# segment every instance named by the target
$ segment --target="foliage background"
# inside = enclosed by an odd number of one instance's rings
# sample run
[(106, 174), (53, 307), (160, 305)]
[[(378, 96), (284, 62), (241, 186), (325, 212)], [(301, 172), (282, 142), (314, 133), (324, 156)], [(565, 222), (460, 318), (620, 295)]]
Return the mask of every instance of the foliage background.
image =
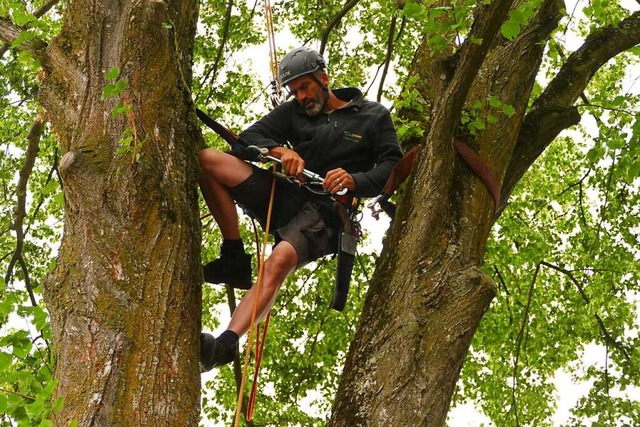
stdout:
[[(638, 47), (613, 59), (597, 73), (578, 105), (584, 121), (553, 143), (519, 185), (493, 231), (484, 266), (501, 290), (478, 330), (461, 377), (454, 404), (474, 404), (489, 425), (640, 425), (638, 323), (640, 130), (637, 77)], [(38, 143), (38, 154), (31, 172), (24, 164), (33, 123), (47, 116), (37, 107), (38, 65), (19, 45), (37, 38), (48, 42), (59, 30), (64, 4), (50, 1), (0, 1), (0, 14), (26, 29), (13, 46), (0, 46), (0, 193), (0, 326), (0, 425), (49, 425), (48, 416), (64, 402), (49, 402), (53, 386), (49, 328), (40, 285), (54, 264), (64, 208), (57, 166), (60, 154), (55, 138), (46, 126)], [(285, 286), (274, 309), (261, 374), (255, 425), (322, 425), (326, 422), (346, 351), (357, 324), (360, 307), (375, 260), (375, 248), (363, 247), (347, 309), (342, 314), (329, 310), (334, 262), (328, 259), (298, 272)], [(401, 11), (393, 1), (358, 1), (328, 36), (326, 50), (333, 86), (362, 86), (370, 99), (380, 99), (396, 113), (406, 106), (421, 107), (407, 73), (419, 38), (428, 33), (433, 44), (448, 43), (443, 35), (454, 29), (463, 38), (475, 0), (452, 1), (454, 22), (439, 22), (439, 10), (408, 0)], [(263, 2), (202, 1), (195, 56), (194, 103), (237, 132), (268, 110), (269, 75), (262, 72), (268, 60)], [(586, 35), (622, 19), (639, 6), (630, 1), (568, 1), (566, 15), (551, 41), (534, 98)], [(274, 2), (273, 11), (280, 54), (304, 41), (317, 48), (327, 26), (345, 2)], [(203, 423), (229, 424), (235, 407), (237, 370), (225, 368), (203, 377)], [(229, 311), (225, 289), (204, 285), (203, 329), (214, 330), (222, 328)], [(555, 379), (569, 376), (583, 391), (562, 416), (554, 417), (560, 398)], [(539, 1), (529, 0), (512, 12), (502, 31), (506, 37), (517, 33)], [(203, 254), (205, 260), (216, 258), (220, 237), (210, 217), (205, 219)], [(426, 120), (396, 116), (399, 134), (406, 140), (421, 133)], [(393, 46), (391, 73), (380, 90), (389, 40)], [(209, 146), (225, 147), (211, 132), (204, 131)], [(245, 243), (254, 241), (251, 223), (244, 223)], [(490, 120), (488, 112), (480, 111), (480, 119)], [(48, 6), (54, 7), (38, 17), (38, 12)]]

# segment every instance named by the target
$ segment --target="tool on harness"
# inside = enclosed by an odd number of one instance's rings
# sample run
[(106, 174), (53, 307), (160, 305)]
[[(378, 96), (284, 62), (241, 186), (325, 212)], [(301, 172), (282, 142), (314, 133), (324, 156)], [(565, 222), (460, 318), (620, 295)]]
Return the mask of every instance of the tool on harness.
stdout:
[[(305, 186), (306, 185), (309, 190), (317, 194), (328, 194), (326, 191), (322, 190), (322, 186), (325, 180), (321, 176), (307, 169), (303, 169), (302, 175), (308, 179), (308, 183), (299, 183), (294, 176), (285, 176), (286, 180), (294, 181), (301, 185)], [(269, 152), (267, 148), (250, 145), (245, 148), (248, 153), (252, 153), (255, 155), (250, 159), (245, 159), (252, 161), (263, 161), (261, 162), (272, 161), (281, 165), (281, 159), (275, 157), (268, 154)], [(342, 195), (347, 194), (348, 188), (343, 188), (335, 194)], [(315, 186), (320, 186), (321, 190), (314, 189)]]
[(337, 311), (343, 311), (345, 307), (348, 295), (357, 246), (361, 233), (359, 222), (355, 219), (358, 209), (359, 200), (354, 198), (349, 206), (334, 200), (334, 208), (338, 214), (342, 225), (338, 239), (338, 246), (336, 274), (333, 298), (330, 306)]

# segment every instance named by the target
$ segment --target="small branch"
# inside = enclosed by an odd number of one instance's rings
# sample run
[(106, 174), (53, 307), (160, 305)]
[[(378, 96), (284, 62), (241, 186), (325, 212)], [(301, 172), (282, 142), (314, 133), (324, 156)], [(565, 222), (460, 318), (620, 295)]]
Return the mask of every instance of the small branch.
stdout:
[(10, 390), (4, 389), (5, 388), (0, 388), (0, 392), (8, 394), (11, 394), (20, 397), (24, 399), (35, 401), (36, 399), (33, 397), (26, 395)]
[(21, 254), (18, 261), (22, 270), (24, 278), (25, 287), (30, 299), (30, 301), (33, 307), (36, 307), (38, 304), (33, 291), (33, 287), (31, 281), (27, 265), (22, 254)]
[[(61, 0), (49, 0), (37, 10), (33, 14), (36, 18), (40, 18), (56, 5)], [(0, 49), (0, 58), (10, 49), (11, 42), (6, 42)]]
[[(56, 145), (54, 152), (54, 157), (50, 171), (44, 184), (45, 188), (53, 178), (53, 174), (57, 171), (58, 161), (59, 159), (58, 148)], [(35, 223), (37, 215), (39, 212), (45, 199), (45, 198), (42, 194), (31, 216), (31, 221), (29, 221), (29, 224), (25, 230), (25, 234), (29, 233), (32, 225)]]
[(516, 340), (516, 350), (512, 381), (512, 409), (515, 414), (516, 427), (519, 425), (516, 393), (517, 385), (518, 367), (521, 348), (525, 330), (527, 326), (531, 304), (533, 296), (535, 285), (540, 268), (540, 264), (537, 264), (530, 287), (528, 297), (523, 316)]
[(19, 174), (19, 180), (16, 188), (17, 198), (17, 202), (14, 215), (15, 217), (13, 227), (16, 233), (16, 248), (9, 263), (5, 277), (5, 283), (9, 283), (12, 277), (14, 268), (16, 263), (20, 263), (22, 269), (25, 274), (25, 283), (33, 306), (38, 305), (32, 291), (28, 273), (23, 257), (24, 234), (23, 223), (26, 216), (26, 206), (27, 186), (39, 149), (39, 143), (44, 127), (44, 122), (40, 119), (36, 119), (33, 124), (27, 136), (28, 143), (23, 166)]
[[(232, 16), (233, 0), (229, 0), (226, 8), (223, 31), (214, 62), (201, 81), (201, 85), (204, 86), (209, 79), (210, 75), (213, 73), (211, 80), (212, 85), (216, 81), (220, 63), (229, 34)], [(210, 91), (205, 101), (205, 105), (208, 102), (213, 93)]]
[[(631, 357), (627, 349), (620, 343), (615, 340), (607, 330), (601, 317), (596, 313), (594, 315), (599, 326), (603, 334), (605, 343), (609, 344), (619, 350), (627, 360), (631, 360)], [(590, 304), (590, 298), (587, 296), (583, 287), (573, 275), (571, 271), (544, 261), (540, 264), (567, 275), (566, 276), (573, 282), (582, 298), (586, 304)]]
[(354, 7), (355, 7), (359, 0), (349, 0), (344, 6), (342, 10), (328, 23), (326, 27), (321, 36), (321, 42), (319, 52), (322, 56), (326, 47), (330, 33), (341, 21), (344, 16)]
[[(606, 62), (620, 53), (635, 46), (640, 43), (640, 12), (635, 12), (614, 27), (599, 29), (588, 36), (582, 46), (570, 55), (560, 70), (534, 104), (524, 119), (522, 128), (503, 181), (501, 200), (506, 201), (516, 184), (533, 163), (551, 143), (561, 131), (580, 122), (581, 117), (574, 103), (581, 96), (594, 75)], [(504, 209), (504, 203), (499, 210)]]
[(506, 296), (506, 304), (510, 322), (508, 323), (511, 325), (514, 323), (511, 309), (510, 296), (511, 296), (505, 280), (500, 271), (497, 265), (494, 265), (494, 271), (498, 278), (498, 282), (503, 289), (504, 289)]
[(396, 26), (397, 18), (397, 14), (393, 15), (390, 25), (388, 38), (387, 43), (387, 49), (384, 62), (384, 66), (382, 75), (380, 81), (377, 98), (377, 101), (380, 102), (382, 96), (384, 85), (388, 71), (389, 66), (391, 61), (394, 47), (394, 34)]

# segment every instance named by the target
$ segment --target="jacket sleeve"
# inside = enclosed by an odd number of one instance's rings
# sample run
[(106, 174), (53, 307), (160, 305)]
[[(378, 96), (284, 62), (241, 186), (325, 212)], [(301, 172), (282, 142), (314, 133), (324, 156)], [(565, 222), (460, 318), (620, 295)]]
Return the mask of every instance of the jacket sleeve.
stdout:
[(361, 197), (374, 197), (380, 194), (394, 166), (401, 159), (402, 155), (394, 125), (388, 110), (385, 107), (377, 116), (370, 130), (370, 136), (373, 142), (372, 147), (375, 166), (367, 172), (360, 172), (352, 174), (357, 186), (355, 194)]
[(287, 142), (287, 136), (291, 130), (289, 128), (291, 124), (290, 115), (291, 106), (289, 102), (280, 105), (274, 109), (243, 131), (239, 136), (240, 139), (249, 145), (268, 148), (285, 145)]

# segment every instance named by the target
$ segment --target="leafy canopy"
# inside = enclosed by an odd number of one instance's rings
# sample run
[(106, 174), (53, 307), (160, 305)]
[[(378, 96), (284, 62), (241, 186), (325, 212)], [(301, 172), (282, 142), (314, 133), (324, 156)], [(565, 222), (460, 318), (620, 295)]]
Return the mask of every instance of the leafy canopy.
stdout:
[[(456, 395), (456, 403), (469, 401), (498, 425), (582, 425), (589, 420), (598, 425), (639, 425), (638, 310), (640, 130), (636, 78), (639, 49), (635, 47), (600, 69), (579, 103), (583, 124), (562, 135), (524, 177), (495, 228), (487, 249), (485, 268), (498, 284), (500, 292), (475, 337)], [(61, 153), (54, 136), (46, 126), (38, 141), (39, 151), (24, 193), (19, 190), (19, 171), (23, 168), (31, 126), (43, 113), (37, 105), (37, 61), (20, 46), (34, 39), (49, 40), (60, 30), (62, 5), (37, 18), (34, 13), (47, 2), (0, 0), (0, 15), (25, 29), (16, 42), (2, 48), (0, 86), (0, 272), (0, 425), (51, 425), (47, 417), (64, 403), (50, 401), (52, 382), (51, 334), (42, 300), (42, 280), (53, 267), (64, 214), (57, 164)], [(334, 260), (327, 260), (298, 272), (286, 283), (275, 307), (261, 371), (256, 423), (270, 425), (325, 425), (349, 341), (353, 338), (363, 297), (377, 256), (363, 247), (346, 311), (339, 314), (328, 309), (333, 281)], [(466, 0), (432, 3), (413, 0), (372, 2), (359, 1), (328, 35), (326, 50), (333, 86), (361, 86), (370, 98), (381, 98), (395, 113), (408, 106), (421, 113), (416, 117), (396, 116), (400, 137), (422, 136), (428, 120), (428, 108), (415, 90), (416, 80), (407, 76), (419, 39), (426, 36), (435, 52), (454, 46), (467, 35), (477, 1)], [(264, 15), (261, 3), (201, 1), (198, 32), (195, 42), (193, 98), (196, 105), (238, 131), (268, 110), (269, 74), (263, 71), (268, 61)], [(565, 18), (549, 43), (539, 81), (531, 96), (535, 99), (566, 58), (588, 34), (619, 22), (631, 12), (620, 1), (568, 2)], [(273, 4), (279, 56), (296, 45), (310, 40), (314, 46), (346, 3), (341, 1), (299, 2)], [(204, 376), (203, 423), (230, 423), (235, 408), (236, 380), (232, 370), (226, 368)], [(559, 422), (553, 418), (559, 399), (554, 379), (559, 372), (567, 372), (588, 390)], [(205, 285), (203, 325), (209, 331), (224, 325), (228, 316), (227, 296), (222, 289)], [(514, 113), (497, 99), (489, 99), (462, 118), (479, 132), (486, 121), (507, 120)], [(541, 1), (527, 0), (511, 11), (500, 32), (506, 38), (516, 38)], [(203, 260), (216, 258), (221, 237), (212, 219), (204, 219)], [(114, 70), (104, 96), (118, 96), (124, 87)], [(390, 42), (393, 48), (386, 84), (378, 86)], [(15, 229), (20, 199), (26, 206), (21, 231)], [(210, 132), (204, 131), (208, 145), (224, 149), (224, 144)], [(253, 242), (252, 224), (243, 222), (244, 242)], [(606, 357), (593, 363), (586, 355), (598, 348)], [(113, 114), (127, 114), (125, 104)], [(17, 253), (22, 261), (11, 262)]]

